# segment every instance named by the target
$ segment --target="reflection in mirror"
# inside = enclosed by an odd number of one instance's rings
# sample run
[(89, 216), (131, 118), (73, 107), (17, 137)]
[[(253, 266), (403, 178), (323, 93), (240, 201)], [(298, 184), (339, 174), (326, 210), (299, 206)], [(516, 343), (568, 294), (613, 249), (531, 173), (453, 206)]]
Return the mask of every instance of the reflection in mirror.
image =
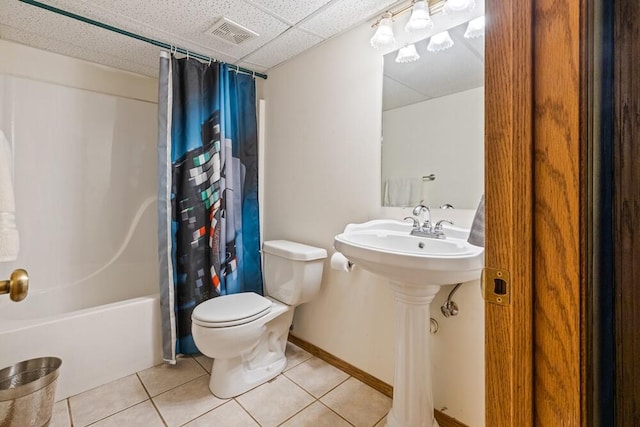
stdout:
[(382, 121), (382, 206), (415, 206), (418, 202), (435, 208), (448, 203), (456, 208), (475, 209), (483, 192), (484, 153), (484, 37), (468, 38), (464, 36), (467, 26), (466, 22), (448, 30), (454, 45), (446, 50), (434, 52), (428, 50), (428, 38), (414, 44), (419, 57), (415, 62), (396, 63), (397, 51), (384, 56), (383, 106)]

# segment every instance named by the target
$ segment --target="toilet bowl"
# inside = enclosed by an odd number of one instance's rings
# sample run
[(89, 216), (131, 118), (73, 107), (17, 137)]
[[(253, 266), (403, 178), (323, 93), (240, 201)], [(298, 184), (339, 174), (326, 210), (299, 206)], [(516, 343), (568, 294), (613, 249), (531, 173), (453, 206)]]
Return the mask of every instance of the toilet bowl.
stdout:
[(195, 307), (192, 316), (192, 331), (194, 342), (201, 353), (214, 359), (211, 371), (209, 387), (213, 394), (221, 398), (230, 398), (241, 394), (277, 376), (286, 366), (285, 350), (289, 329), (292, 323), (295, 307), (310, 300), (317, 295), (320, 287), (324, 260), (328, 253), (323, 249), (283, 240), (265, 242), (263, 246), (265, 298), (253, 292), (226, 295), (208, 300)]

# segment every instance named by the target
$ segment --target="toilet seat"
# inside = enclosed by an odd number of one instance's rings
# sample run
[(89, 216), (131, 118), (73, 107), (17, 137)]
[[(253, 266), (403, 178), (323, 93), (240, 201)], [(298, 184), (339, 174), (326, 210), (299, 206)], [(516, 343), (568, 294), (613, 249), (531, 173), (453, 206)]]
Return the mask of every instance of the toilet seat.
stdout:
[(234, 326), (245, 324), (251, 322), (264, 316), (270, 312), (272, 305), (272, 301), (257, 294), (252, 292), (233, 294), (216, 297), (197, 305), (192, 314), (192, 322), (203, 327), (214, 328), (218, 328)]

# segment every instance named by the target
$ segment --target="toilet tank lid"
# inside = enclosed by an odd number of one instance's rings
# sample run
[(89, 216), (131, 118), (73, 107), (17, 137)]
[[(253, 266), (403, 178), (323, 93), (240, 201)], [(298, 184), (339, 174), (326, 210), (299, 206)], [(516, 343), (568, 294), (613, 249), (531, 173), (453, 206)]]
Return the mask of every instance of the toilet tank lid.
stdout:
[(315, 247), (295, 242), (284, 240), (273, 240), (271, 241), (265, 241), (263, 245), (263, 252), (279, 256), (288, 259), (299, 261), (310, 261), (327, 258), (327, 253), (325, 249)]

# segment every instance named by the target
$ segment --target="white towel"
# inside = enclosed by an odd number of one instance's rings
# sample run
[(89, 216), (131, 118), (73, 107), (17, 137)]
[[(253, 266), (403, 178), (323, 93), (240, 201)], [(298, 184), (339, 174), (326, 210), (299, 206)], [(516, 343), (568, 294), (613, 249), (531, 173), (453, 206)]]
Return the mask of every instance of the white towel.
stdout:
[(394, 206), (409, 207), (414, 206), (421, 202), (422, 183), (420, 178), (412, 177), (389, 177), (385, 183), (384, 206)]
[(0, 262), (13, 261), (17, 259), (19, 248), (19, 236), (15, 221), (15, 201), (12, 180), (12, 159), (10, 146), (3, 132), (0, 129)]

